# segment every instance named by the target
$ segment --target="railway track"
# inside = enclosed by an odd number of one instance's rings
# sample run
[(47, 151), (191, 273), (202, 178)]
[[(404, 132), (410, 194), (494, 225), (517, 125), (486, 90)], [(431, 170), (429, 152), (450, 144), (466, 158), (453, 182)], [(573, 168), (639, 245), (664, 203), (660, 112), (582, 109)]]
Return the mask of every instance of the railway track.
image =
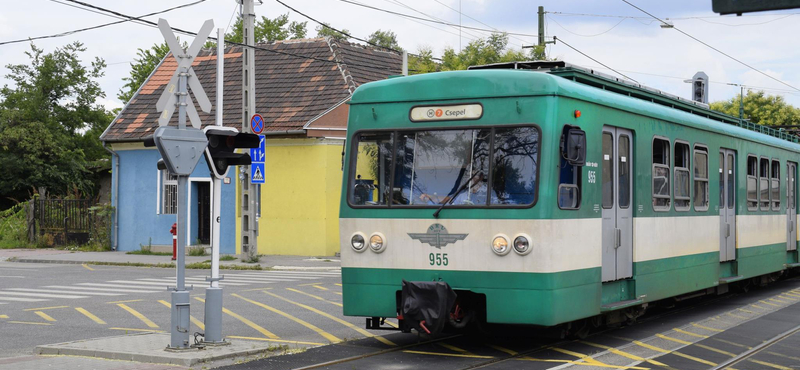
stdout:
[(744, 352), (739, 355), (721, 363), (718, 365), (712, 368), (712, 370), (718, 370), (728, 368), (741, 363), (749, 359), (770, 347), (800, 332), (800, 325), (795, 327), (770, 339), (755, 347)]

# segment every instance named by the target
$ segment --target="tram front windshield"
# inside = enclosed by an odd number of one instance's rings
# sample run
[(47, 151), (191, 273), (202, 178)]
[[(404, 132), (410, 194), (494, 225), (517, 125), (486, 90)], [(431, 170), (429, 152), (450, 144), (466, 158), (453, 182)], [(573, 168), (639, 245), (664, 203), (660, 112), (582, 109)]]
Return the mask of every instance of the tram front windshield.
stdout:
[(456, 130), (403, 131), (360, 133), (355, 136), (355, 161), (352, 171), (349, 196), (350, 203), (359, 206), (398, 206), (437, 207), (442, 204), (466, 207), (529, 205), (533, 203), (535, 198), (539, 143), (539, 132), (537, 128), (527, 126)]

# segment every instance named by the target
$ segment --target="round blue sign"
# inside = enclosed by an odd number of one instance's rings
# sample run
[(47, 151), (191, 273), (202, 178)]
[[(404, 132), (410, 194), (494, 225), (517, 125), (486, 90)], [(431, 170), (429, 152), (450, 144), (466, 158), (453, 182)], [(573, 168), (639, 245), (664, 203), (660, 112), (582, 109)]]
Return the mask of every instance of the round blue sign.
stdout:
[(263, 132), (264, 126), (264, 121), (262, 116), (258, 114), (254, 114), (251, 119), (251, 128), (253, 133), (256, 134), (260, 134)]

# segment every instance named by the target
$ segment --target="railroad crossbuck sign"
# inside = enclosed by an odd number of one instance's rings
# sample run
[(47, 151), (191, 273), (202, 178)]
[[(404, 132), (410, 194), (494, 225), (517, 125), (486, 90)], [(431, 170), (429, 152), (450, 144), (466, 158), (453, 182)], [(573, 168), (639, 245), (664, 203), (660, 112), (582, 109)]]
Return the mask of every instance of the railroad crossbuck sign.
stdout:
[[(188, 49), (183, 49), (171, 29), (167, 21), (159, 18), (158, 26), (178, 65), (163, 93), (156, 104), (157, 111), (161, 113), (158, 121), (160, 126), (167, 126), (176, 109), (177, 97), (175, 92), (178, 88), (179, 76), (184, 69), (188, 70), (187, 83), (203, 112), (209, 113), (212, 106), (210, 101), (197, 78), (192, 68), (192, 62), (201, 49), (213, 29), (213, 20), (207, 20)], [(186, 101), (186, 112), (194, 128), (201, 128), (201, 122), (194, 104), (188, 95)]]

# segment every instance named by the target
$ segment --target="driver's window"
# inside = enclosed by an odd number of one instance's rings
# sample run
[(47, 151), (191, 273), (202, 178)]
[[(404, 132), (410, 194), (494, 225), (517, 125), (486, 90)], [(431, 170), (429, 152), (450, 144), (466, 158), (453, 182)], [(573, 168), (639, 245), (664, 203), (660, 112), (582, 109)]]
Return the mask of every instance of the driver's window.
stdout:
[(389, 197), (390, 166), (392, 142), (392, 133), (371, 133), (358, 135), (355, 163), (356, 168), (355, 175), (350, 194), (351, 203), (355, 205), (386, 205)]

